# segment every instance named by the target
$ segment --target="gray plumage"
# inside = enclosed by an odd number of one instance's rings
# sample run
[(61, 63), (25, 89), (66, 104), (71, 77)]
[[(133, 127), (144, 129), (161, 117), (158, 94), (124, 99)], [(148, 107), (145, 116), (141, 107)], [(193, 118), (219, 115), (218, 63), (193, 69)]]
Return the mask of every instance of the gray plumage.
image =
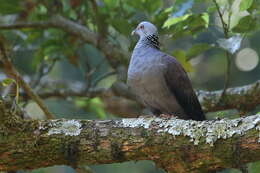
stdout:
[(163, 52), (158, 49), (158, 38), (156, 35), (156, 28), (148, 29), (154, 25), (147, 22), (140, 23), (135, 31), (140, 37), (140, 38), (133, 51), (128, 71), (128, 78), (127, 82), (140, 101), (156, 115), (163, 114), (172, 114), (180, 118), (185, 119), (204, 120), (205, 118), (198, 100), (194, 92), (190, 81), (186, 73), (180, 64), (176, 60), (175, 58)]

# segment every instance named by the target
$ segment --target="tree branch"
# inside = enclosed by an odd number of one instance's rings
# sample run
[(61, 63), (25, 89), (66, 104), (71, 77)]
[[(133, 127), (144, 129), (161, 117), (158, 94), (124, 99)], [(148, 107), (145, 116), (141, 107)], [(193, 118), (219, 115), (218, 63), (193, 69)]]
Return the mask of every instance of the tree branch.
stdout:
[[(120, 111), (119, 116), (124, 116), (128, 115), (132, 117), (135, 115), (140, 114), (142, 107), (139, 107), (139, 111), (129, 113), (130, 108), (138, 105), (128, 102), (125, 106), (126, 101), (125, 98), (129, 100), (135, 100), (134, 94), (122, 83), (115, 83), (112, 87), (107, 89), (103, 88), (99, 88), (91, 89), (87, 92), (85, 92), (84, 88), (74, 87), (70, 85), (77, 83), (71, 83), (67, 84), (63, 82), (64, 89), (53, 89), (51, 88), (56, 85), (51, 81), (46, 81), (47, 87), (52, 89), (48, 91), (46, 91), (43, 89), (39, 90), (39, 96), (44, 99), (52, 97), (64, 98), (71, 97), (87, 97), (91, 98), (96, 97), (100, 97), (106, 105), (106, 102), (111, 103), (111, 100), (113, 97), (116, 102), (113, 102), (114, 107), (108, 106), (107, 109), (110, 112), (114, 110), (123, 110), (119, 107), (123, 105), (125, 111)], [(227, 89), (226, 93), (226, 97), (222, 101), (220, 105), (219, 101), (220, 100), (223, 90), (213, 91), (203, 91), (201, 90), (197, 91), (197, 95), (203, 108), (204, 112), (211, 112), (224, 110), (231, 109), (236, 109), (240, 111), (245, 111), (247, 112), (252, 110), (258, 105), (260, 105), (260, 80), (248, 85), (237, 87)], [(126, 107), (129, 103), (128, 108)]]
[(1, 50), (0, 56), (0, 60), (3, 64), (4, 66), (4, 70), (7, 76), (8, 76), (14, 79), (23, 89), (30, 98), (35, 101), (45, 114), (46, 118), (51, 119), (55, 117), (50, 113), (48, 109), (45, 105), (41, 99), (31, 88), (23, 79), (11, 62), (8, 58), (5, 51), (3, 43), (0, 40), (0, 52)]
[(155, 162), (157, 166), (162, 168), (169, 172), (176, 172), (180, 173), (193, 172), (204, 172), (226, 168), (237, 168), (242, 164), (255, 161), (260, 160), (260, 145), (259, 140), (260, 118), (260, 114), (252, 116), (232, 120), (206, 121), (199, 122), (189, 120), (153, 118), (138, 118), (115, 120), (105, 120), (101, 121), (93, 120), (67, 120), (63, 119), (36, 121), (37, 120), (8, 119), (8, 117), (13, 117), (3, 102), (0, 102), (0, 116), (1, 122), (0, 126), (2, 137), (0, 144), (1, 148), (0, 153), (0, 171), (6, 171), (32, 169), (56, 165), (69, 165), (73, 167), (86, 164), (105, 164), (121, 162), (132, 160), (151, 160)]
[(16, 29), (29, 28), (44, 29), (53, 27), (54, 28), (60, 29), (66, 32), (74, 35), (81, 39), (87, 43), (91, 44), (96, 47), (101, 48), (99, 49), (103, 52), (110, 63), (112, 67), (116, 67), (119, 64), (125, 63), (126, 57), (129, 57), (128, 53), (123, 51), (122, 50), (115, 47), (111, 44), (105, 40), (99, 40), (103, 38), (99, 38), (97, 34), (93, 32), (84, 26), (65, 18), (59, 15), (53, 15), (49, 20), (36, 22), (25, 22), (9, 24), (2, 24), (0, 25), (0, 29)]
[(229, 109), (235, 109), (243, 111), (249, 111), (253, 110), (256, 106), (260, 104), (260, 80), (259, 80), (254, 83), (247, 85), (239, 87), (230, 88), (226, 90), (225, 99), (224, 97), (220, 104), (219, 101), (220, 97), (221, 98), (223, 90), (215, 91), (198, 91), (197, 94), (202, 105), (204, 111), (207, 112), (211, 112)]

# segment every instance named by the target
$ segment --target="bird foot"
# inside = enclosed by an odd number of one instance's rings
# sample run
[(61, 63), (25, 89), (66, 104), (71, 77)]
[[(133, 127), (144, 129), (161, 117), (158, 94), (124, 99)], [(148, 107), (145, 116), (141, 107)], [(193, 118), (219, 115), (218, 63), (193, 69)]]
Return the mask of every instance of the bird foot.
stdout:
[(159, 118), (166, 119), (170, 119), (174, 117), (177, 117), (171, 114), (161, 114), (160, 113)]

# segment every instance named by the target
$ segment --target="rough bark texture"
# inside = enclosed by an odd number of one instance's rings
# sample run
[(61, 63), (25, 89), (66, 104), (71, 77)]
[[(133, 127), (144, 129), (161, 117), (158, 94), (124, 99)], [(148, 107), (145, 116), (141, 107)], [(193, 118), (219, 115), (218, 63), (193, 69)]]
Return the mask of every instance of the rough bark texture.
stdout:
[(238, 167), (244, 163), (260, 160), (260, 149), (259, 136), (260, 114), (244, 118), (232, 120), (208, 121), (199, 122), (174, 119), (165, 119), (152, 117), (146, 118), (111, 120), (98, 121), (92, 120), (67, 120), (63, 119), (39, 121), (33, 120), (22, 120), (17, 117), (18, 112), (12, 113), (1, 101), (0, 108), (0, 133), (1, 137), (0, 144), (0, 170), (5, 171), (31, 169), (42, 167), (65, 164), (73, 167), (84, 164), (100, 164), (122, 162), (132, 160), (153, 160), (157, 166), (162, 168), (169, 172), (206, 172), (223, 168)]

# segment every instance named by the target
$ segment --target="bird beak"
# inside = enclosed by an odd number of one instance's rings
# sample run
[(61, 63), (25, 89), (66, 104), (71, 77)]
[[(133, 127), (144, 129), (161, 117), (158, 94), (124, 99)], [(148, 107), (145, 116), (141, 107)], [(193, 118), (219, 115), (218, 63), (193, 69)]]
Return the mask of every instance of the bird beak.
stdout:
[(131, 35), (135, 35), (136, 33), (136, 29), (134, 29), (131, 33)]

